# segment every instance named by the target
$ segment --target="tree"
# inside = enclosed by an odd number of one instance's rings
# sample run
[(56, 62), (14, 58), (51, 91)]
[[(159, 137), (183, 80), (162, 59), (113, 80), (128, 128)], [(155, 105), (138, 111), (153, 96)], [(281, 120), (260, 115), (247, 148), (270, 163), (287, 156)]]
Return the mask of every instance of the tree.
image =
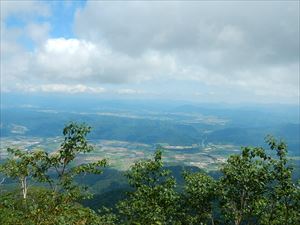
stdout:
[[(221, 170), (224, 175), (220, 180), (221, 200), (222, 211), (226, 221), (232, 221), (233, 219), (235, 225), (239, 225), (246, 221), (250, 222), (253, 218), (256, 207), (256, 203), (260, 201), (263, 195), (267, 190), (267, 186), (270, 180), (269, 168), (269, 164), (266, 163), (267, 157), (263, 148), (252, 148), (246, 147), (242, 149), (242, 154), (238, 155), (230, 156), (227, 162)], [(255, 224), (255, 220), (251, 223)]]
[(220, 188), (221, 192), (220, 199), (222, 213), (225, 221), (236, 225), (245, 224), (284, 224), (289, 225), (300, 223), (299, 202), (299, 187), (294, 184), (291, 178), (292, 172), (292, 168), (287, 165), (287, 145), (282, 141), (278, 142), (272, 137), (268, 136), (266, 140), (271, 150), (276, 150), (276, 157), (271, 151), (271, 155), (267, 155), (265, 149), (261, 147), (248, 147), (242, 148), (242, 154), (230, 156), (226, 163), (221, 170), (223, 174), (220, 180)]
[(88, 143), (86, 136), (91, 131), (91, 127), (84, 124), (70, 123), (63, 129), (64, 140), (59, 150), (53, 154), (50, 154), (45, 161), (44, 167), (52, 169), (56, 171), (56, 176), (48, 177), (47, 181), (50, 185), (53, 190), (62, 192), (67, 190), (67, 196), (76, 198), (79, 197), (78, 195), (82, 190), (80, 185), (74, 183), (74, 178), (76, 175), (89, 173), (98, 174), (102, 174), (102, 167), (105, 167), (107, 165), (107, 161), (105, 159), (90, 163), (72, 166), (70, 165), (78, 155), (82, 153), (86, 153), (90, 152), (94, 150), (93, 146)]
[(129, 198), (121, 202), (118, 206), (122, 224), (219, 224), (219, 219), (221, 224), (248, 225), (252, 224), (271, 225), (287, 224), (285, 225), (300, 224), (300, 189), (299, 185), (294, 184), (291, 178), (292, 169), (288, 164), (286, 144), (282, 141), (278, 142), (273, 137), (268, 137), (267, 141), (271, 150), (270, 155), (263, 147), (243, 147), (241, 154), (230, 156), (221, 169), (222, 175), (217, 181), (203, 172), (192, 173), (184, 172), (185, 186), (182, 194), (175, 191), (175, 180), (163, 166), (161, 155), (161, 151), (157, 151), (153, 160), (142, 161), (135, 164), (127, 175), (133, 191), (129, 193)]
[[(0, 172), (11, 178), (18, 180), (20, 184), (22, 192), (22, 199), (14, 192), (9, 192), (0, 196), (0, 224), (83, 224), (112, 224), (115, 217), (100, 216), (90, 209), (82, 206), (75, 201), (82, 196), (84, 188), (74, 182), (75, 175), (90, 173), (98, 174), (102, 173), (102, 168), (107, 164), (106, 159), (91, 163), (76, 165), (72, 165), (78, 154), (92, 151), (93, 147), (88, 142), (86, 137), (92, 128), (84, 124), (70, 123), (63, 129), (64, 140), (57, 152), (49, 154), (43, 150), (29, 151), (23, 151), (15, 149), (8, 149), (11, 157), (4, 162), (0, 167)], [(49, 183), (48, 187), (44, 185), (36, 185), (28, 191), (28, 183), (33, 181), (43, 183)]]
[(210, 224), (214, 225), (215, 223), (213, 212), (214, 201), (217, 199), (218, 195), (217, 185), (217, 181), (208, 175), (202, 172), (191, 173), (186, 171), (183, 175), (185, 180), (185, 183), (183, 197), (183, 210), (185, 213), (185, 220), (184, 224)]
[(122, 224), (179, 224), (177, 216), (178, 216), (177, 212), (179, 196), (175, 190), (176, 183), (174, 178), (170, 176), (170, 171), (163, 168), (162, 157), (162, 152), (158, 149), (154, 156), (154, 160), (148, 160), (135, 163), (127, 174), (127, 176), (129, 183), (133, 189), (133, 191), (129, 193), (129, 198), (119, 203), (118, 208), (121, 218)]
[(0, 179), (1, 186), (7, 176), (18, 181), (20, 189), (3, 192), (0, 196), (0, 224), (40, 224), (47, 225), (62, 224), (87, 225), (140, 224), (203, 224), (209, 225), (222, 224), (247, 225), (253, 224), (268, 225), (289, 225), (300, 224), (300, 180), (297, 185), (292, 179), (293, 168), (291, 167), (287, 157), (287, 145), (282, 141), (278, 141), (269, 135), (265, 140), (270, 148), (270, 153), (262, 147), (243, 147), (240, 154), (230, 156), (221, 169), (222, 176), (217, 180), (202, 172), (186, 172), (182, 175), (185, 181), (182, 191), (177, 191), (175, 179), (163, 165), (161, 149), (156, 151), (153, 159), (136, 162), (126, 174), (131, 190), (128, 194), (128, 198), (118, 203), (117, 207), (118, 215), (114, 214), (111, 210), (104, 210), (99, 214), (92, 210), (79, 204), (78, 200), (84, 196), (85, 188), (76, 183), (74, 179), (77, 175), (89, 173), (100, 174), (103, 167), (107, 164), (106, 160), (83, 164), (76, 163), (77, 154), (93, 151), (93, 146), (88, 143), (87, 135), (92, 129), (84, 124), (70, 123), (63, 130), (64, 140), (57, 151), (48, 153), (43, 150), (23, 151), (16, 149), (8, 149), (10, 156), (0, 167), (0, 172), (6, 176)]
[(9, 148), (8, 151), (12, 156), (12, 158), (8, 159), (4, 164), (0, 165), (0, 173), (4, 174), (8, 177), (18, 180), (20, 182), (23, 199), (27, 199), (28, 187), (28, 179), (33, 179), (37, 181), (44, 181), (47, 177), (46, 172), (48, 168), (44, 167), (44, 162), (47, 158), (47, 153), (41, 150), (31, 151), (33, 152), (26, 151), (22, 151), (17, 149), (13, 149)]
[(287, 156), (288, 148), (286, 143), (282, 141), (277, 140), (271, 136), (267, 136), (266, 140), (269, 145), (271, 150), (276, 152), (277, 158), (270, 158), (270, 170), (269, 172), (272, 179), (269, 186), (269, 190), (266, 195), (262, 209), (262, 213), (260, 219), (260, 224), (276, 225), (285, 224), (287, 225), (300, 224), (300, 180), (298, 180), (298, 184), (293, 183), (292, 176), (293, 168), (289, 165)]

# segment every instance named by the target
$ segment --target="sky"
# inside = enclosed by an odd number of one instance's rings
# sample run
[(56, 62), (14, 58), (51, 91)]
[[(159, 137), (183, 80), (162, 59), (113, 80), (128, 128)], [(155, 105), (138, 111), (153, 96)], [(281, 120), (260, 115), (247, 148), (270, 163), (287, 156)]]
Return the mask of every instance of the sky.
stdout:
[(257, 103), (278, 103), (299, 104), (300, 91), (299, 64), (299, 1), (125, 1), (25, 1), (1, 0), (1, 93), (44, 95), (82, 95), (102, 98), (157, 99), (183, 100), (205, 102), (242, 103), (252, 102)]

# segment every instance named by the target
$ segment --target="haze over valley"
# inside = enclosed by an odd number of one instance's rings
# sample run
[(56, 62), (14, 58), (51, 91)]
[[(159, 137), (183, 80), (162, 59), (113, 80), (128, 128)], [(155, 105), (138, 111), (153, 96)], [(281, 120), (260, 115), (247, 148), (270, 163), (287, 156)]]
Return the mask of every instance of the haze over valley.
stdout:
[(34, 101), (19, 100), (14, 96), (8, 96), (4, 99), (12, 99), (19, 104), (15, 106), (8, 101), (3, 101), (1, 105), (1, 157), (4, 158), (6, 154), (6, 148), (14, 146), (28, 149), (43, 148), (51, 152), (57, 149), (61, 140), (61, 131), (64, 125), (71, 121), (82, 122), (92, 125), (92, 131), (89, 138), (98, 150), (90, 155), (81, 156), (83, 161), (91, 161), (101, 158), (108, 158), (113, 167), (123, 170), (128, 169), (135, 161), (145, 158), (149, 158), (158, 147), (164, 149), (165, 160), (168, 164), (176, 165), (180, 164), (198, 167), (207, 170), (217, 170), (222, 163), (226, 160), (228, 156), (239, 152), (242, 146), (255, 145), (259, 144), (265, 146), (264, 138), (269, 134), (283, 139), (289, 143), (289, 155), (298, 160), (300, 156), (299, 150), (299, 110), (297, 106), (289, 105), (246, 105), (204, 104), (194, 102), (137, 100), (103, 100), (95, 98), (91, 100), (82, 96), (76, 96), (65, 98), (33, 97)]

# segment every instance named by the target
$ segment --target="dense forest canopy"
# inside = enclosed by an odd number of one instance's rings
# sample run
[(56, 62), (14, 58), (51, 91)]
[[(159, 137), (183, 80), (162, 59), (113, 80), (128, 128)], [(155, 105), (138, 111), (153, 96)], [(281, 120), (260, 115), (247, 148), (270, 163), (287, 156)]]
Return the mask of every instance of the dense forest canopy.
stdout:
[[(125, 175), (129, 185), (125, 196), (120, 197), (119, 202), (110, 208), (96, 207), (92, 208), (82, 204), (83, 199), (90, 199), (94, 197), (88, 191), (88, 187), (81, 185), (76, 178), (81, 175), (92, 174), (101, 174), (108, 163), (105, 159), (89, 163), (78, 164), (73, 162), (79, 154), (93, 151), (93, 146), (88, 143), (86, 136), (92, 128), (84, 124), (70, 123), (63, 130), (64, 139), (58, 150), (53, 153), (49, 153), (41, 149), (33, 151), (23, 151), (16, 149), (8, 149), (9, 157), (1, 164), (0, 205), (0, 224), (129, 224), (233, 224), (237, 225), (248, 224), (288, 224), (292, 225), (300, 223), (300, 182), (292, 180), (293, 169), (289, 164), (287, 146), (285, 142), (277, 140), (270, 136), (265, 138), (270, 150), (259, 147), (243, 147), (241, 153), (230, 156), (220, 169), (220, 175), (216, 178), (202, 171), (184, 171), (181, 178), (184, 182), (179, 185), (169, 169), (165, 167), (162, 159), (163, 151), (158, 148), (152, 159), (144, 160), (136, 162)], [(11, 182), (12, 186), (2, 185), (7, 181)], [(14, 185), (13, 180), (19, 184)]]

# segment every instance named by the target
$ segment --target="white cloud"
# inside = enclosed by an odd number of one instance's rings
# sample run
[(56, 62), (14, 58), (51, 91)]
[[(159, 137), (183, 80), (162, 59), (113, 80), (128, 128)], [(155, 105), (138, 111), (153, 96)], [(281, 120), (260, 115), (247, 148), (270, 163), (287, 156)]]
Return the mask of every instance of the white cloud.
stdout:
[(236, 27), (231, 25), (227, 25), (226, 27), (225, 25), (219, 34), (217, 38), (217, 39), (225, 44), (229, 44), (240, 45), (244, 40), (244, 35), (242, 31)]
[[(252, 53), (262, 53), (261, 57), (266, 57), (262, 51), (271, 49), (276, 57), (284, 57), (295, 54), (294, 59), (299, 54), (294, 47), (299, 45), (298, 40), (294, 37), (298, 36), (299, 2), (266, 2), (262, 3), (256, 2), (163, 2), (120, 2), (88, 1), (85, 8), (77, 10), (75, 21), (75, 32), (81, 38), (95, 42), (99, 41), (108, 43), (112, 48), (130, 55), (140, 55), (149, 49), (163, 51), (180, 53), (188, 51), (193, 57), (197, 57), (199, 52), (205, 52), (223, 48), (227, 49), (225, 57), (230, 57), (240, 62), (245, 62), (250, 59), (256, 62), (255, 57)], [(233, 54), (235, 50), (246, 51), (247, 58), (240, 58), (240, 55)], [(219, 40), (230, 42), (227, 46), (220, 45)]]
[[(190, 64), (186, 63), (176, 55), (166, 54), (156, 51), (150, 51), (146, 52), (138, 58), (129, 56), (122, 53), (115, 52), (106, 46), (79, 39), (68, 39), (61, 38), (57, 39), (48, 39), (41, 48), (37, 49), (33, 52), (16, 55), (10, 60), (6, 60), (5, 69), (6, 79), (5, 84), (14, 88), (15, 83), (22, 82), (30, 85), (23, 89), (29, 91), (80, 93), (102, 93), (89, 88), (84, 88), (95, 84), (120, 84), (125, 83), (129, 84), (140, 83), (145, 81), (158, 80), (162, 82), (168, 82), (171, 80), (177, 80), (183, 82), (190, 80), (203, 84), (217, 88), (233, 88), (250, 91), (252, 90), (254, 94), (269, 96), (273, 96), (279, 90), (281, 96), (293, 98), (299, 96), (299, 78), (297, 75), (298, 64), (292, 64), (288, 66), (280, 66), (252, 68), (248, 70), (238, 70), (228, 74), (224, 74), (217, 71), (210, 70), (202, 65)], [(117, 90), (117, 94), (139, 94), (143, 92), (130, 88)], [(34, 82), (43, 83), (44, 86), (33, 87)], [(66, 86), (52, 85), (51, 82), (56, 84), (63, 83), (70, 86)], [(75, 85), (81, 83), (82, 87)], [(17, 61), (19, 66), (15, 67)], [(51, 86), (46, 86), (48, 82)]]
[[(283, 2), (269, 3), (247, 2), (243, 3), (237, 2), (116, 2), (88, 1), (85, 7), (79, 9), (76, 13), (74, 24), (75, 38), (49, 38), (49, 30), (56, 28), (48, 22), (32, 21), (28, 19), (24, 28), (8, 28), (3, 21), (10, 15), (27, 15), (38, 10), (39, 15), (47, 17), (50, 13), (49, 8), (41, 2), (34, 4), (30, 2), (20, 6), (9, 5), (4, 7), (5, 14), (1, 18), (1, 67), (3, 90), (13, 90), (17, 83), (22, 83), (24, 90), (33, 91), (79, 93), (102, 93), (101, 89), (92, 89), (96, 86), (113, 85), (115, 94), (128, 94), (152, 93), (151, 89), (155, 90), (155, 84), (162, 83), (161, 88), (176, 96), (181, 84), (191, 82), (203, 86), (210, 87), (206, 95), (215, 97), (234, 90), (238, 93), (243, 93), (277, 101), (280, 96), (285, 99), (278, 101), (295, 101), (299, 96), (299, 6), (298, 2)], [(24, 37), (24, 32), (35, 44), (34, 49), (27, 50), (17, 40)], [(203, 93), (195, 87), (190, 93)], [(137, 86), (144, 83), (144, 89)]]
[[(29, 66), (32, 59), (32, 53), (27, 49), (32, 48), (39, 48), (33, 44), (40, 44), (47, 39), (50, 28), (50, 24), (46, 22), (35, 21), (37, 17), (45, 19), (47, 17), (51, 15), (50, 7), (44, 2), (40, 2), (27, 0), (29, 1), (0, 1), (1, 5), (1, 49), (1, 91), (11, 91), (15, 88), (15, 84), (23, 80), (30, 80), (29, 77), (31, 73)], [(11, 21), (12, 25), (6, 22), (11, 18), (20, 23), (15, 24)], [(25, 45), (26, 40), (29, 44), (32, 41), (33, 46)]]
[(124, 95), (122, 94), (129, 95), (144, 94), (145, 92), (141, 90), (129, 89), (122, 89), (115, 91), (119, 94)]
[[(175, 80), (193, 80), (216, 88), (229, 89), (233, 88), (252, 93), (264, 93), (267, 98), (280, 90), (280, 95), (295, 99), (299, 97), (299, 2), (270, 2), (262, 4), (255, 2), (165, 2), (161, 3), (153, 2), (113, 2), (113, 3), (89, 1), (84, 8), (77, 11), (75, 22), (75, 31), (79, 37), (94, 43), (105, 43), (115, 52), (122, 53), (133, 58), (139, 58), (154, 63), (147, 74), (148, 79)], [(132, 71), (133, 75), (137, 71)]]
[(103, 93), (107, 90), (101, 87), (91, 87), (84, 85), (80, 84), (74, 85), (58, 84), (54, 84), (34, 85), (26, 85), (18, 83), (17, 85), (16, 83), (16, 88), (23, 91), (24, 92), (36, 92), (55, 93), (66, 93), (70, 94), (85, 93), (96, 94)]
[(1, 7), (1, 20), (3, 20), (9, 16), (22, 17), (20, 18), (25, 19), (29, 17), (38, 16), (36, 15), (43, 16), (50, 16), (50, 9), (48, 5), (44, 2), (40, 1), (29, 0), (23, 1), (15, 1), (3, 0), (5, 1), (0, 1)]
[[(90, 84), (95, 82), (99, 84), (106, 83), (117, 83), (139, 82), (175, 72), (175, 65), (174, 58), (167, 55), (163, 55), (153, 52), (148, 52), (139, 58), (130, 57), (124, 54), (112, 51), (109, 47), (99, 44), (95, 44), (86, 40), (58, 38), (59, 39), (49, 39), (39, 48), (33, 52), (23, 53), (20, 59), (17, 54), (13, 54), (13, 58), (6, 58), (5, 71), (5, 77), (20, 80), (26, 79), (26, 82), (61, 82), (71, 84), (77, 83)], [(15, 63), (23, 61), (17, 69)]]
[(49, 36), (50, 27), (51, 27), (49, 23), (39, 23), (41, 24), (33, 23), (29, 23), (25, 28), (25, 32), (28, 37), (32, 40), (38, 44), (39, 44), (47, 40)]

